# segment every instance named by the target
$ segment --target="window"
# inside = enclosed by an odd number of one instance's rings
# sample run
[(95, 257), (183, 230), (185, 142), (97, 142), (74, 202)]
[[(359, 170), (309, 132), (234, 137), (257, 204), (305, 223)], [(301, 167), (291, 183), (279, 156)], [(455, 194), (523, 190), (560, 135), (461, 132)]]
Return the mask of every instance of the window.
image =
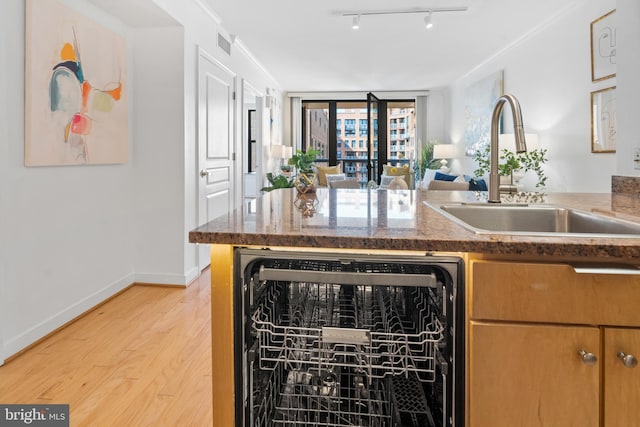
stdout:
[(345, 136), (354, 136), (356, 133), (356, 123), (355, 119), (345, 119), (345, 127), (344, 132)]
[[(339, 164), (345, 172), (348, 166), (352, 177), (362, 182), (367, 182), (369, 174), (368, 165), (372, 165), (371, 176), (375, 179), (381, 174), (382, 164), (390, 163), (396, 165), (408, 164), (408, 155), (415, 156), (415, 106), (413, 100), (377, 100), (375, 107), (376, 114), (369, 119), (366, 100), (334, 100), (326, 101), (302, 100), (302, 149), (312, 146), (323, 150), (316, 160), (320, 163)], [(369, 147), (368, 131), (372, 131), (373, 146)]]
[(365, 136), (365, 138), (368, 134), (368, 120), (366, 119), (360, 119), (359, 122), (359, 136)]

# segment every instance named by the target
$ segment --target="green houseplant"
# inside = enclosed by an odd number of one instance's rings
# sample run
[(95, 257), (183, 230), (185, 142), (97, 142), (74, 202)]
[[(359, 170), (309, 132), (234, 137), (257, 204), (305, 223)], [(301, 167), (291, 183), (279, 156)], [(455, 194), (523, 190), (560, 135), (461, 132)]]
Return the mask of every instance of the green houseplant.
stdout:
[(321, 152), (320, 150), (317, 150), (310, 147), (304, 152), (298, 149), (294, 155), (287, 161), (289, 165), (295, 166), (297, 173), (313, 173), (313, 164), (317, 157)]
[(294, 186), (293, 179), (287, 176), (283, 175), (275, 175), (270, 172), (266, 174), (267, 181), (272, 185), (265, 187), (261, 188), (261, 191), (268, 192), (276, 189), (285, 188), (291, 188)]
[[(546, 155), (547, 149), (537, 149), (531, 150), (521, 153), (514, 153), (506, 149), (500, 150), (498, 170), (500, 176), (510, 176), (516, 171), (534, 171), (537, 176), (536, 188), (543, 189), (546, 184), (547, 178), (542, 167), (547, 161)], [(483, 150), (477, 150), (474, 159), (478, 165), (478, 169), (474, 170), (475, 177), (480, 177), (489, 174), (490, 170), (490, 146), (486, 146)]]
[(416, 175), (416, 179), (421, 180), (424, 178), (425, 172), (428, 169), (437, 169), (440, 167), (440, 163), (433, 157), (434, 153), (434, 145), (438, 144), (437, 140), (432, 140), (423, 145), (421, 150), (420, 155), (414, 165), (414, 172)]
[(313, 168), (313, 164), (317, 156), (321, 151), (308, 146), (306, 152), (297, 149), (296, 152), (288, 161), (289, 165), (295, 166), (296, 170), (296, 176), (293, 182), (293, 184), (300, 193), (311, 193), (315, 192), (315, 187), (316, 175)]

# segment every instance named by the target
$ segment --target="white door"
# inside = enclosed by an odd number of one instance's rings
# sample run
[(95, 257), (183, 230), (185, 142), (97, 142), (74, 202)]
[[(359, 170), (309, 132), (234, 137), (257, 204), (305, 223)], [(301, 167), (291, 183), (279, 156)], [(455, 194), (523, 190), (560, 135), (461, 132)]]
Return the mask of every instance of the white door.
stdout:
[[(199, 192), (199, 224), (201, 225), (225, 213), (234, 208), (235, 182), (236, 171), (235, 166), (234, 132), (235, 114), (235, 75), (223, 65), (204, 52), (200, 50), (198, 74), (198, 102)], [(199, 254), (200, 271), (210, 264), (209, 245), (200, 245)]]

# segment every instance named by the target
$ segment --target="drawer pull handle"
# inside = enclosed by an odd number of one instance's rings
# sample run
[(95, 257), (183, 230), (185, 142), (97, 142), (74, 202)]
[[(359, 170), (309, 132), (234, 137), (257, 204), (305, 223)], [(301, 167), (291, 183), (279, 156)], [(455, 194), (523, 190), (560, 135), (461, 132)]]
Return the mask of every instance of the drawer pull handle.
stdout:
[(633, 368), (637, 366), (638, 362), (637, 358), (634, 356), (630, 354), (626, 354), (623, 352), (618, 352), (617, 355), (618, 359), (620, 359), (625, 367), (629, 368)]
[(582, 359), (583, 363), (589, 366), (594, 366), (597, 362), (597, 357), (595, 354), (588, 352), (583, 349), (580, 349), (579, 352), (578, 352)]

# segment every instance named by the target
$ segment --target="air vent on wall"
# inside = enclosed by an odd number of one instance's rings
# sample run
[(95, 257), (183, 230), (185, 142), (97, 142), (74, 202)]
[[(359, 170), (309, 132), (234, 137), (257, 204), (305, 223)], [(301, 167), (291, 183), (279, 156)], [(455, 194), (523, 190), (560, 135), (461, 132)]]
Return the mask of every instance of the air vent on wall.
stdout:
[(231, 54), (231, 42), (225, 38), (219, 33), (218, 34), (218, 46), (229, 55)]

